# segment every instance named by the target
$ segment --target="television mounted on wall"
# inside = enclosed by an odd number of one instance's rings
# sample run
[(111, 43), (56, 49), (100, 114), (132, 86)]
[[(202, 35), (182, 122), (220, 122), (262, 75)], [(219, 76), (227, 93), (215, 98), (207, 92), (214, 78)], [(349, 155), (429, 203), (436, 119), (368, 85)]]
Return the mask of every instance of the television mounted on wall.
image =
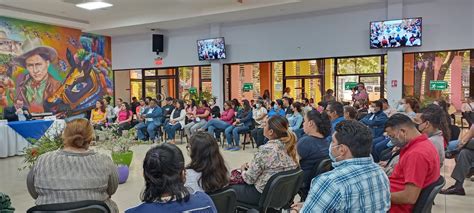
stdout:
[(198, 40), (197, 43), (198, 54), (199, 60), (212, 60), (225, 59), (226, 55), (225, 42), (223, 37), (219, 37), (217, 38), (213, 38)]
[(409, 47), (416, 47), (422, 45), (422, 17), (416, 18), (409, 18), (370, 22), (370, 49), (388, 48)]

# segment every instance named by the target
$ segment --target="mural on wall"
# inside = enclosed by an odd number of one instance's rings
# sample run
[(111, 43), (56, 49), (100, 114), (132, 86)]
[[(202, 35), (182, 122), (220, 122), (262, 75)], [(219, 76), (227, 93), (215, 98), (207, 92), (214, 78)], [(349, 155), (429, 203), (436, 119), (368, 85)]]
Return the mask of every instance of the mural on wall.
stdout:
[(32, 113), (52, 112), (54, 114), (65, 114), (70, 115), (77, 114), (90, 109), (95, 106), (95, 102), (105, 96), (113, 96), (113, 72), (111, 68), (111, 37), (83, 33), (79, 30), (4, 17), (0, 17), (0, 113), (4, 107), (14, 104), (16, 100), (22, 100)]

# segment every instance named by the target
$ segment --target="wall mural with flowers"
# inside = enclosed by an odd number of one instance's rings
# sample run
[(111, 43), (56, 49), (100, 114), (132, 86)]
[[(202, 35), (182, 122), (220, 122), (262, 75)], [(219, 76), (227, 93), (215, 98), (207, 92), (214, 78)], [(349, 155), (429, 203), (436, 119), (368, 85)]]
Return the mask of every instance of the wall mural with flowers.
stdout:
[(3, 112), (3, 108), (14, 104), (16, 100), (22, 100), (32, 113), (52, 112), (54, 114), (63, 114), (72, 115), (81, 113), (94, 107), (96, 101), (105, 96), (113, 96), (113, 74), (111, 62), (111, 37), (84, 33), (77, 29), (55, 26), (0, 16), (0, 112)]

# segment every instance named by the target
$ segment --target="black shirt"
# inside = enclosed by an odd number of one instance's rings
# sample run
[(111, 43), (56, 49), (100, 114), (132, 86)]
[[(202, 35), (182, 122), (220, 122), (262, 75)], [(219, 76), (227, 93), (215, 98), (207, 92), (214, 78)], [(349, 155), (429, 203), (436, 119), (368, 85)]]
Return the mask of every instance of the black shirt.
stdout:
[(318, 166), (320, 162), (324, 159), (329, 158), (329, 144), (325, 138), (319, 138), (312, 136), (306, 135), (298, 140), (297, 147), (297, 151), (300, 158), (300, 166), (304, 173), (304, 184), (310, 184), (312, 177), (311, 178), (313, 168)]

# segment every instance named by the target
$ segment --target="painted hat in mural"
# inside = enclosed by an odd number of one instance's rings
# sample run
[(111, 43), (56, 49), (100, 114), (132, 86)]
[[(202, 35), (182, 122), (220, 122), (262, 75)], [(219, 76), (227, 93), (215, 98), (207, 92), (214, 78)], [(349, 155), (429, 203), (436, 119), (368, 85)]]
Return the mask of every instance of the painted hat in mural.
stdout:
[(39, 38), (35, 38), (33, 39), (27, 38), (24, 42), (22, 46), (23, 54), (15, 58), (14, 60), (22, 66), (25, 67), (25, 60), (34, 55), (40, 55), (46, 59), (52, 62), (53, 61), (57, 58), (57, 54), (56, 50), (52, 48), (47, 46), (43, 46)]

